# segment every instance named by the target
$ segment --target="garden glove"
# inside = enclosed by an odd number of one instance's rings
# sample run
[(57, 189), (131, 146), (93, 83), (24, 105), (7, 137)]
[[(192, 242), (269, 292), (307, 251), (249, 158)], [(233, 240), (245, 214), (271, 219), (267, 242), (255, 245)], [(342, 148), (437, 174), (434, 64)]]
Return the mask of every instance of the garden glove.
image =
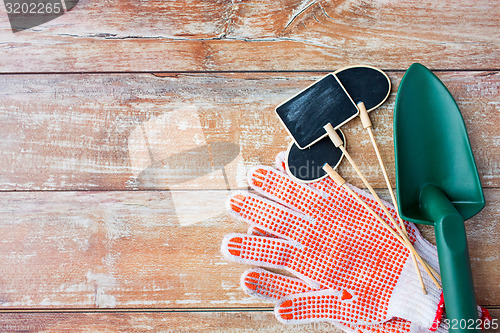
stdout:
[[(223, 242), (222, 251), (229, 259), (248, 264), (287, 270), (312, 289), (308, 292), (288, 295), (281, 299), (276, 306), (276, 315), (279, 320), (286, 323), (304, 323), (316, 321), (330, 321), (353, 326), (370, 325), (384, 322), (395, 317), (405, 319), (425, 328), (430, 328), (441, 319), (442, 311), (442, 301), (441, 290), (436, 288), (427, 276), (423, 277), (428, 289), (428, 295), (422, 294), (409, 252), (353, 198), (328, 178), (308, 185), (295, 182), (282, 172), (269, 167), (258, 167), (250, 171), (248, 179), (250, 186), (262, 196), (246, 192), (237, 193), (230, 198), (229, 205), (231, 214), (279, 238), (241, 234), (228, 235)], [(417, 251), (431, 265), (437, 269), (437, 254), (431, 244), (424, 240), (416, 228), (408, 223), (409, 237)], [(352, 187), (369, 205), (383, 217), (383, 213), (369, 194)], [(394, 215), (394, 208), (387, 204)]]
[[(261, 268), (254, 268), (246, 271), (242, 276), (241, 281), (242, 289), (248, 294), (257, 298), (275, 303), (278, 303), (281, 298), (294, 294), (313, 291), (313, 289), (300, 279), (295, 278), (268, 271)], [(349, 333), (430, 333), (432, 331), (400, 318), (395, 318), (383, 323), (371, 325), (359, 325), (357, 326), (332, 322), (335, 326)], [(478, 312), (479, 324), (487, 325), (486, 321), (491, 321), (491, 317), (488, 310), (478, 307)], [(276, 237), (257, 228), (250, 227), (247, 234), (271, 237)], [(445, 333), (449, 331), (449, 326), (446, 320), (442, 320), (435, 333)]]

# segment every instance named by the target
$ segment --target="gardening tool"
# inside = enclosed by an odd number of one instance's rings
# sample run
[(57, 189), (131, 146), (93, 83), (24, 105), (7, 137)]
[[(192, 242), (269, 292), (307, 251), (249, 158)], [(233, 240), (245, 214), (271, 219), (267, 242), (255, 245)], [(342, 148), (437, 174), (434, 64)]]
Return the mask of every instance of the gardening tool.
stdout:
[(464, 221), (479, 212), (486, 205), (464, 122), (456, 102), (445, 86), (434, 74), (421, 64), (415, 63), (408, 70), (401, 81), (396, 99), (394, 113), (394, 137), (396, 172), (396, 183), (399, 211), (403, 218), (415, 223), (434, 225), (446, 310), (450, 323), (458, 322), (456, 333), (474, 331), (476, 319), (478, 315), (464, 225)]

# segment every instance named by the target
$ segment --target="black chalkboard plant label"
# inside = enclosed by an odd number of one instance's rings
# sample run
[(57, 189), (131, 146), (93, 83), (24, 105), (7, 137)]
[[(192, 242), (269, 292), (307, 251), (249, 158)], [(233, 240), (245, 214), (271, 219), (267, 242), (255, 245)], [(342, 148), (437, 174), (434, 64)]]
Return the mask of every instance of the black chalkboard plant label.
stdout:
[(300, 149), (304, 149), (316, 143), (327, 135), (323, 127), (330, 123), (334, 128), (338, 128), (357, 116), (359, 112), (354, 102), (336, 75), (332, 73), (328, 75), (311, 85), (277, 107), (276, 112), (279, 118)]
[(337, 77), (345, 89), (355, 103), (363, 102), (368, 112), (371, 112), (383, 104), (389, 96), (391, 91), (391, 85), (390, 78), (381, 70), (375, 67), (364, 65), (360, 65), (356, 66), (351, 66), (342, 68), (334, 72)]
[[(293, 141), (290, 145), (287, 152), (287, 156), (285, 160), (285, 166), (288, 174), (294, 179), (300, 182), (310, 183), (326, 177), (327, 175), (323, 168), (326, 162), (334, 168), (336, 168), (340, 163), (344, 155), (340, 149), (334, 146), (329, 137), (324, 137), (316, 143), (305, 149), (300, 149)], [(345, 147), (346, 143), (344, 133), (338, 128), (337, 132), (343, 141)]]
[[(391, 91), (391, 83), (389, 77), (381, 70), (372, 66), (362, 65), (344, 67), (334, 72), (334, 73), (351, 98), (356, 103), (363, 102), (366, 107), (367, 112), (371, 112), (383, 104), (387, 99)], [(308, 147), (302, 150), (294, 141), (289, 145), (285, 162), (288, 174), (296, 180), (304, 182), (312, 182), (323, 178), (327, 176), (326, 172), (321, 168), (326, 162), (334, 168), (339, 164), (343, 156), (342, 151), (333, 144), (329, 138), (325, 137)], [(346, 146), (346, 140), (344, 134), (337, 128), (337, 132)]]

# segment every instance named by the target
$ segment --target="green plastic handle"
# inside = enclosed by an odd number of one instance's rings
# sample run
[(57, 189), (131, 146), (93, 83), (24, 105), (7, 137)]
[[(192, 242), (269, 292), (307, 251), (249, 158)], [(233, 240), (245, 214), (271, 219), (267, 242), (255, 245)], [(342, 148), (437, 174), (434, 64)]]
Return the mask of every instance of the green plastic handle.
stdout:
[(478, 315), (468, 249), (463, 218), (443, 192), (436, 185), (428, 184), (421, 189), (420, 200), (421, 209), (435, 222), (434, 226), (440, 267), (447, 318), (450, 322), (450, 332), (480, 332), (475, 329), (478, 325), (477, 319)]

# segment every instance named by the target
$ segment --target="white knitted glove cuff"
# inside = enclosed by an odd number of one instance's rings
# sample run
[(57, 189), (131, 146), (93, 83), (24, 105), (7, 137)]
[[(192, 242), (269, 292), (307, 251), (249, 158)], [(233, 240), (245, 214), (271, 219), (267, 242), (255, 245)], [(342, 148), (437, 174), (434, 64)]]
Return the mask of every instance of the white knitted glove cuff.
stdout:
[(441, 319), (443, 302), (442, 291), (435, 286), (420, 264), (419, 265), (422, 277), (428, 293), (424, 295), (421, 288), (412, 258), (409, 256), (404, 265), (400, 276), (397, 282), (388, 306), (388, 314), (395, 317), (404, 318), (420, 326), (430, 329), (434, 326), (434, 331), (436, 328), (435, 321)]

